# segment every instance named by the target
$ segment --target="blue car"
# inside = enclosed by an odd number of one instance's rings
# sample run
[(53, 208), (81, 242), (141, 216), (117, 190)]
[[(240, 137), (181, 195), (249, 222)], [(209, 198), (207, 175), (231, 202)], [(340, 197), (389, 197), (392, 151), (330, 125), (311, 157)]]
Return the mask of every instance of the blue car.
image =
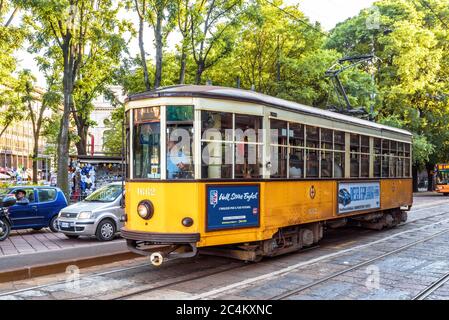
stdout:
[(57, 223), (57, 218), (60, 210), (66, 207), (68, 204), (67, 200), (64, 194), (59, 188), (47, 186), (17, 186), (0, 190), (0, 194), (12, 194), (16, 195), (20, 191), (25, 191), (25, 201), (17, 201), (17, 203), (9, 208), (9, 213), (12, 223), (12, 230), (33, 228), (35, 230), (39, 230), (45, 227), (49, 227), (54, 232), (58, 232)]

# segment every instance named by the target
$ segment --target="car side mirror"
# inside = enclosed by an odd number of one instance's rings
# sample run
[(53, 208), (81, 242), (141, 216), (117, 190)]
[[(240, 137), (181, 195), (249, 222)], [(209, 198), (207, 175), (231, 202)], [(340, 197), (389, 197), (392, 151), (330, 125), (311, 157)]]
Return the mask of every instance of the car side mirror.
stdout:
[(7, 195), (9, 196), (6, 196), (1, 199), (0, 200), (0, 207), (10, 207), (16, 204), (17, 201), (15, 196), (11, 195)]

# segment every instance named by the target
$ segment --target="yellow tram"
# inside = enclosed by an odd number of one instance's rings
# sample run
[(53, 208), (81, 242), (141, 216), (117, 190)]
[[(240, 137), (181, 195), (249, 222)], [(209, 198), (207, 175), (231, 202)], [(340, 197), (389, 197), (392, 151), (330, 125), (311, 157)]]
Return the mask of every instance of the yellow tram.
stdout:
[(127, 170), (124, 227), (121, 232), (131, 250), (143, 255), (151, 255), (152, 262), (157, 265), (166, 257), (192, 257), (200, 250), (255, 262), (264, 256), (274, 256), (312, 245), (323, 237), (323, 229), (353, 224), (375, 229), (393, 226), (405, 221), (412, 205), (411, 150), (412, 135), (406, 131), (272, 97), (251, 91), (221, 87), (184, 85), (163, 88), (130, 96), (127, 101), (125, 118), (127, 158)]

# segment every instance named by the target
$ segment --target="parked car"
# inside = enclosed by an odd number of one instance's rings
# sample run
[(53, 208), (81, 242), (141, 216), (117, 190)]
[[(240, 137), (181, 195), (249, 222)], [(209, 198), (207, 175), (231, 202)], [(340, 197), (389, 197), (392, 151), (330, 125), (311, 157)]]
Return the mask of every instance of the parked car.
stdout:
[(9, 216), (12, 222), (12, 230), (33, 228), (35, 230), (39, 230), (45, 227), (49, 227), (54, 232), (58, 232), (56, 220), (61, 209), (65, 208), (68, 204), (67, 200), (63, 192), (59, 188), (47, 186), (15, 186), (12, 187), (0, 189), (0, 195), (13, 194), (16, 196), (19, 191), (24, 191), (27, 201), (17, 201), (16, 204), (9, 208)]
[(109, 184), (95, 191), (82, 201), (69, 206), (60, 211), (58, 218), (58, 227), (59, 231), (65, 234), (69, 238), (77, 238), (80, 236), (94, 236), (101, 241), (108, 241), (113, 239), (119, 231), (123, 225), (119, 218), (125, 213), (122, 206), (122, 184), (118, 182)]

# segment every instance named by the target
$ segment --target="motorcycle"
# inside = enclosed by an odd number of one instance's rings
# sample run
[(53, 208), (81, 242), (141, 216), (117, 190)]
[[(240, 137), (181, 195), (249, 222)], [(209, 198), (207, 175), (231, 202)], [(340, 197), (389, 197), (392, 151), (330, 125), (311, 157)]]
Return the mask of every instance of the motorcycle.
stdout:
[(16, 203), (16, 199), (14, 195), (10, 195), (3, 197), (0, 201), (0, 241), (3, 241), (7, 239), (11, 231), (12, 223), (11, 219), (9, 218), (8, 211), (8, 207), (12, 206)]

